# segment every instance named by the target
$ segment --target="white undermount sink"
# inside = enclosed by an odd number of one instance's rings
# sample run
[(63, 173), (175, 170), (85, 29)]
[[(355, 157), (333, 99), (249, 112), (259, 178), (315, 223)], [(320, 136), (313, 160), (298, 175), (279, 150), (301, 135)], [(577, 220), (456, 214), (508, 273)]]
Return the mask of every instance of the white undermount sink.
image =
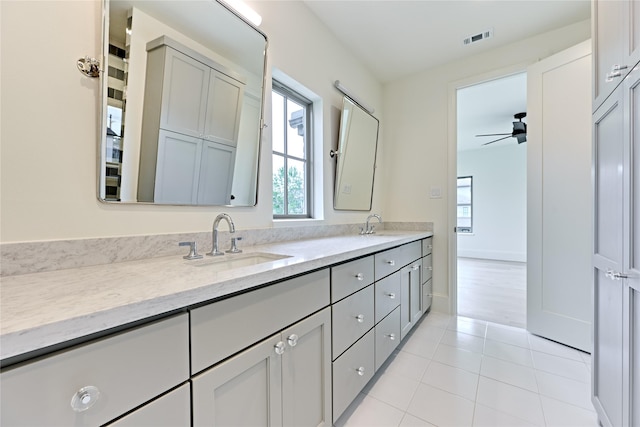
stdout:
[(277, 254), (256, 252), (254, 253), (226, 254), (222, 256), (208, 257), (202, 260), (189, 263), (196, 267), (204, 267), (218, 271), (222, 271), (276, 261), (282, 259), (291, 257), (292, 256)]

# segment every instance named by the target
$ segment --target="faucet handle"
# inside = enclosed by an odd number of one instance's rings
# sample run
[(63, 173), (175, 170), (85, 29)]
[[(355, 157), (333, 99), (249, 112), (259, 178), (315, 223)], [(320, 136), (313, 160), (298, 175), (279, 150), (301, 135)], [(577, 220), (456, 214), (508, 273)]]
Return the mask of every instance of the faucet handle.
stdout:
[(198, 254), (197, 251), (197, 243), (194, 241), (184, 241), (186, 242), (181, 242), (180, 241), (179, 246), (189, 246), (190, 248), (189, 254), (185, 256), (183, 256), (184, 259), (191, 260), (199, 259), (203, 258), (203, 256)]
[(242, 250), (238, 249), (237, 246), (237, 241), (243, 240), (242, 239), (242, 237), (232, 237), (231, 240), (231, 248), (227, 251), (225, 252), (230, 253), (242, 253)]

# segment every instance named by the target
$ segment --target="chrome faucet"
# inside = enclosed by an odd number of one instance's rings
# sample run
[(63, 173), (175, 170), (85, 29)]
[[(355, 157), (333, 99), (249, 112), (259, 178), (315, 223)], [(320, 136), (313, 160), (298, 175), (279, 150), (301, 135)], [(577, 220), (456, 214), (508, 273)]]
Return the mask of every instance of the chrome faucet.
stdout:
[(215, 219), (213, 223), (212, 232), (212, 250), (206, 255), (213, 256), (217, 256), (224, 255), (224, 252), (219, 250), (218, 241), (218, 227), (220, 222), (224, 219), (228, 223), (230, 233), (235, 233), (235, 226), (233, 221), (229, 215), (225, 213), (220, 213)]
[(382, 219), (380, 215), (376, 214), (372, 214), (368, 216), (366, 220), (365, 227), (361, 229), (360, 234), (373, 234), (375, 233), (374, 228), (375, 230), (375, 226), (369, 224), (369, 223), (372, 218), (376, 218), (380, 224), (381, 222), (382, 224)]

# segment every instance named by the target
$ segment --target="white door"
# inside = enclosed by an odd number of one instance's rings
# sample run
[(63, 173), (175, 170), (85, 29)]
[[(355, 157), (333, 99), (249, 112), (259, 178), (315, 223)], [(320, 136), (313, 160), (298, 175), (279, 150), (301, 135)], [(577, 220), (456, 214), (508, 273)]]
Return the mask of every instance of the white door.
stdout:
[(593, 280), (591, 273), (592, 212), (591, 203), (591, 43), (589, 40), (536, 63), (528, 68), (527, 205), (527, 329), (532, 333), (591, 353), (592, 296)]

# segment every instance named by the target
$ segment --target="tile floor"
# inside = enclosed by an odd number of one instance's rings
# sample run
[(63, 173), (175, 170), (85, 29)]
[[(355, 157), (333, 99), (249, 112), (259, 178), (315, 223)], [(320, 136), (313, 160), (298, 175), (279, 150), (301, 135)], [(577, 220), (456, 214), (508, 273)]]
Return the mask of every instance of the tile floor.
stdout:
[(462, 317), (455, 317), (433, 312), (426, 316), (385, 364), (335, 425), (340, 427), (353, 426), (492, 426), (565, 426), (598, 427), (597, 417), (590, 400), (590, 355), (530, 334), (523, 329)]

